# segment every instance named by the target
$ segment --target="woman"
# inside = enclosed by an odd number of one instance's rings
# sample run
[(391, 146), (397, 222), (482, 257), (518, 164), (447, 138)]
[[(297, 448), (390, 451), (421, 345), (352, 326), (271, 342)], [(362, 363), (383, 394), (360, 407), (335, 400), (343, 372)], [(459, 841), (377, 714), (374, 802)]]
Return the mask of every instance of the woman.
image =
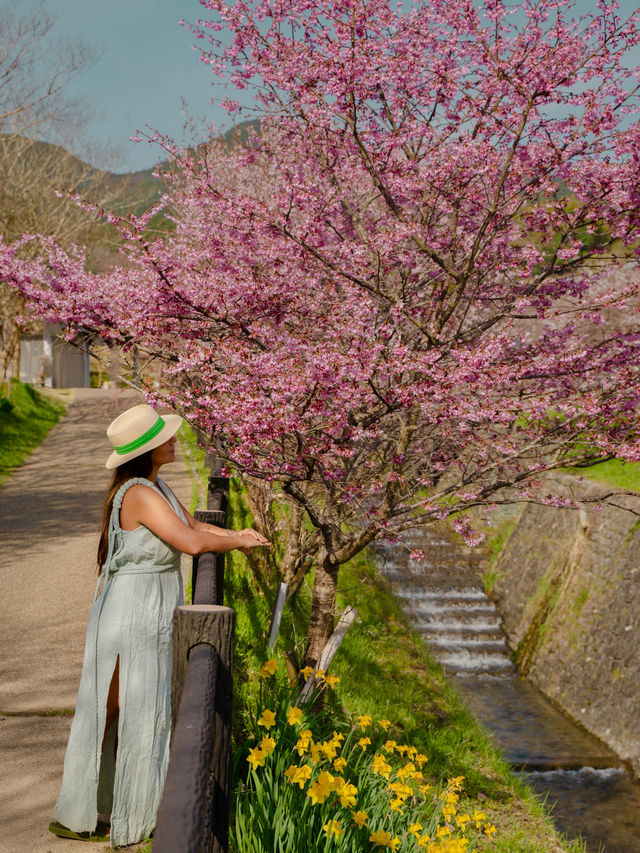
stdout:
[(110, 842), (114, 846), (133, 844), (152, 833), (164, 783), (169, 754), (172, 614), (176, 606), (184, 602), (179, 568), (181, 551), (193, 555), (211, 551), (220, 553), (270, 544), (254, 530), (230, 531), (194, 520), (158, 475), (159, 468), (175, 459), (175, 435), (183, 421), (176, 415), (159, 416), (150, 405), (137, 405), (114, 420), (106, 432), (114, 448), (105, 466), (115, 472), (105, 505), (104, 522), (98, 550), (98, 563), (101, 575), (89, 619), (84, 661), (76, 709), (65, 759), (62, 786), (50, 830), (61, 837)]

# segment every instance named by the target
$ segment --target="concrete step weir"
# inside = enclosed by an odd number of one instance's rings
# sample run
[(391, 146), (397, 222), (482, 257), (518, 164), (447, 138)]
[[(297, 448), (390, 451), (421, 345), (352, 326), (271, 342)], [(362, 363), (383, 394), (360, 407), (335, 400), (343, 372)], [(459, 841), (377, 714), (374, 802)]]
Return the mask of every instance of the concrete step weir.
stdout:
[[(389, 580), (409, 619), (481, 723), (491, 731), (509, 762), (553, 807), (552, 815), (559, 829), (570, 837), (583, 836), (588, 853), (640, 853), (640, 788), (612, 750), (572, 720), (518, 673), (513, 663), (498, 610), (482, 588), (477, 556), (443, 527), (411, 530), (400, 542), (378, 545), (376, 550), (381, 573)], [(423, 551), (423, 560), (412, 559), (411, 551)]]

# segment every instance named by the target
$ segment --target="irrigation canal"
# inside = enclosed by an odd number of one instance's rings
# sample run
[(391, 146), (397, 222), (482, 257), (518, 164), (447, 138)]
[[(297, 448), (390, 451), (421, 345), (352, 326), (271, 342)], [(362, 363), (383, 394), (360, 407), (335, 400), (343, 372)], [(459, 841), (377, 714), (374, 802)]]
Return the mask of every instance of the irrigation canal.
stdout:
[[(415, 628), (422, 635), (481, 723), (494, 733), (495, 740), (513, 767), (553, 806), (552, 815), (559, 830), (572, 838), (582, 835), (589, 853), (640, 853), (640, 786), (608, 747), (568, 717), (516, 671), (509, 654), (499, 614), (483, 590), (472, 552), (453, 541), (448, 532), (434, 527), (407, 533), (403, 543), (384, 544), (378, 552), (383, 574), (390, 580)], [(426, 557), (418, 563), (409, 560), (409, 549), (422, 549)]]

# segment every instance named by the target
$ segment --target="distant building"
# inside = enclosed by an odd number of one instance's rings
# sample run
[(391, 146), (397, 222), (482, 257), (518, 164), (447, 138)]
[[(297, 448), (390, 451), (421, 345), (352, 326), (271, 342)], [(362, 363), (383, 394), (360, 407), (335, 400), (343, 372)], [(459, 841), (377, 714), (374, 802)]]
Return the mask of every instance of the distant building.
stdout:
[(88, 353), (59, 338), (60, 326), (45, 324), (43, 333), (22, 336), (20, 353), (20, 381), (54, 388), (77, 387), (90, 387), (90, 366)]

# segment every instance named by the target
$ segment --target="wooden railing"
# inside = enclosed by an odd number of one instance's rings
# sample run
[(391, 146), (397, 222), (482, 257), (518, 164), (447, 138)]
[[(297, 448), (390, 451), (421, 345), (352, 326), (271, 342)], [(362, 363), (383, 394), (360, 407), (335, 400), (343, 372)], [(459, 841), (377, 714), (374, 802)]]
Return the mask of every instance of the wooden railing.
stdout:
[[(192, 572), (192, 605), (178, 607), (174, 613), (173, 636), (172, 717), (174, 722), (169, 763), (163, 797), (158, 811), (153, 846), (154, 853), (227, 853), (229, 844), (229, 812), (234, 610), (223, 606), (224, 555), (207, 553), (194, 558)], [(227, 482), (213, 462), (208, 485), (207, 510), (196, 512), (196, 519), (226, 527)]]

